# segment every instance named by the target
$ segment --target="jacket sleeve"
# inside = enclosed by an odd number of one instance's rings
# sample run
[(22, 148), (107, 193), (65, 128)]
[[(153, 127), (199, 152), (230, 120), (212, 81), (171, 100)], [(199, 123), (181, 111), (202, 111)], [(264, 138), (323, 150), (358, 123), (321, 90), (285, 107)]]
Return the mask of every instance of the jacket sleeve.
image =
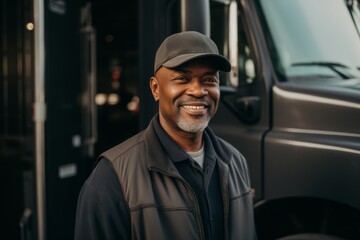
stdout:
[(92, 240), (125, 239), (131, 239), (130, 232), (130, 217), (129, 210), (124, 198), (119, 182), (118, 178), (109, 160), (103, 158), (98, 164), (81, 189), (77, 205), (75, 228), (75, 240), (84, 240), (82, 239)]

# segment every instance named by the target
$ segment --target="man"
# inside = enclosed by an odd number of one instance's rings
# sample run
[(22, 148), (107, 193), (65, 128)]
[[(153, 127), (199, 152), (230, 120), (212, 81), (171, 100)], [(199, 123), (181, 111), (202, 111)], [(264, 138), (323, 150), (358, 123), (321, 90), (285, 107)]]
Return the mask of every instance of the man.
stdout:
[(163, 42), (156, 53), (154, 75), (150, 80), (150, 88), (154, 98), (159, 103), (159, 112), (152, 120), (147, 129), (101, 155), (95, 169), (82, 188), (78, 202), (75, 232), (75, 239), (149, 239), (160, 240), (225, 239), (255, 239), (255, 231), (253, 218), (252, 197), (248, 172), (244, 157), (228, 143), (217, 137), (207, 126), (217, 109), (220, 96), (218, 71), (230, 71), (231, 66), (227, 59), (220, 55), (214, 42), (207, 37), (197, 32), (190, 31), (172, 35)]

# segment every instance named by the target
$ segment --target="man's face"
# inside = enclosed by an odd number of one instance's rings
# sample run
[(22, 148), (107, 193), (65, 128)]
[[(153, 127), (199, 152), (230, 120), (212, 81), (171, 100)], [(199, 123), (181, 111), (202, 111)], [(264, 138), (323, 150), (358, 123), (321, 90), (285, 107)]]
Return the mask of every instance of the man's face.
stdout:
[(158, 70), (154, 78), (151, 78), (150, 85), (154, 98), (159, 101), (159, 112), (161, 125), (168, 131), (175, 133), (180, 131), (190, 133), (202, 132), (207, 126), (210, 120), (216, 112), (220, 96), (219, 83), (219, 77), (217, 69), (202, 59), (185, 64), (175, 69), (170, 69), (162, 67)]

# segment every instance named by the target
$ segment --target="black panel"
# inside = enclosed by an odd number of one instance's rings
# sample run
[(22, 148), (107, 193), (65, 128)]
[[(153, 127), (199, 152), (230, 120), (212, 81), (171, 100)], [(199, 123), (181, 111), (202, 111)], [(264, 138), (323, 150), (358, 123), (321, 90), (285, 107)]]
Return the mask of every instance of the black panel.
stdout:
[(46, 221), (47, 239), (72, 239), (75, 219), (76, 204), (79, 191), (87, 175), (90, 164), (82, 153), (81, 149), (84, 145), (82, 135), (82, 113), (81, 96), (82, 92), (81, 39), (80, 24), (81, 1), (50, 1), (45, 2), (45, 77), (47, 112), (45, 127), (45, 141), (46, 203)]

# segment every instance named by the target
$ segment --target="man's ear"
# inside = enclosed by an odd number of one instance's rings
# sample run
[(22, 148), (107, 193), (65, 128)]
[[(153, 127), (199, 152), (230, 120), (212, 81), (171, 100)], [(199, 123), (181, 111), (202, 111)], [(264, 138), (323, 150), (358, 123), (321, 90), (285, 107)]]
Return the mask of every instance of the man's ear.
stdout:
[(153, 96), (156, 102), (157, 101), (159, 100), (159, 85), (158, 81), (155, 77), (151, 77), (150, 80), (150, 88)]

